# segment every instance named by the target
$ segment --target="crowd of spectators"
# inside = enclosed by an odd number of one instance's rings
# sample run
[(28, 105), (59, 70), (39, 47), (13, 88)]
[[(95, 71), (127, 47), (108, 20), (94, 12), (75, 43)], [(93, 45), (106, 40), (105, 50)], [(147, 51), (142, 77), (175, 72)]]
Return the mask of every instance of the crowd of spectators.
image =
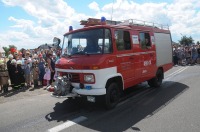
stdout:
[(8, 71), (9, 81), (8, 80), (8, 85), (1, 85), (1, 89), (0, 90), (5, 92), (9, 92), (8, 87), (12, 87), (12, 90), (15, 91), (20, 89), (24, 89), (35, 88), (42, 86), (45, 86), (45, 88), (51, 87), (52, 82), (54, 81), (55, 69), (55, 63), (60, 57), (60, 49), (51, 49), (45, 50), (37, 48), (38, 49), (31, 50), (27, 50), (23, 49), (19, 51), (18, 51), (14, 48), (9, 51), (8, 59), (3, 60), (5, 65), (6, 63), (6, 68), (5, 66), (4, 70)]
[[(9, 51), (8, 60), (4, 58), (4, 62), (5, 66), (4, 67), (0, 66), (0, 72), (3, 71), (0, 76), (6, 76), (6, 73), (4, 71), (8, 71), (8, 75), (9, 79), (5, 79), (3, 84), (1, 80), (1, 86), (0, 93), (3, 89), (4, 92), (9, 92), (8, 89), (9, 86), (12, 87), (12, 90), (24, 89), (26, 88), (27, 89), (31, 87), (36, 88), (40, 86), (45, 86), (45, 88), (49, 88), (54, 80), (55, 70), (55, 62), (60, 58), (61, 50), (59, 49), (51, 49), (45, 50), (37, 48), (38, 49), (31, 50), (27, 50), (23, 49), (19, 51), (18, 51), (14, 48)], [(173, 60), (174, 66), (192, 65), (199, 64), (200, 64), (200, 45), (182, 46), (184, 45), (174, 45), (173, 48)], [(2, 60), (0, 60), (0, 63), (2, 63)]]
[(174, 45), (173, 48), (173, 57), (174, 65), (176, 66), (191, 65), (200, 64), (200, 45), (182, 46), (184, 45)]

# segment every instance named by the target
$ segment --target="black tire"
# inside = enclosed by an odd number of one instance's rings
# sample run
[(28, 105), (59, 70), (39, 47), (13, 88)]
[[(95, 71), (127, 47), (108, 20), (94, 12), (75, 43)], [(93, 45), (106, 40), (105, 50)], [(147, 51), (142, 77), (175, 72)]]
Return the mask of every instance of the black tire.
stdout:
[(107, 109), (111, 109), (115, 107), (118, 103), (120, 98), (120, 91), (117, 84), (115, 83), (111, 83), (107, 89), (105, 97), (105, 104)]
[(158, 70), (155, 77), (149, 80), (148, 81), (148, 85), (151, 87), (157, 88), (161, 86), (162, 85), (163, 75), (163, 71), (160, 69), (158, 69)]

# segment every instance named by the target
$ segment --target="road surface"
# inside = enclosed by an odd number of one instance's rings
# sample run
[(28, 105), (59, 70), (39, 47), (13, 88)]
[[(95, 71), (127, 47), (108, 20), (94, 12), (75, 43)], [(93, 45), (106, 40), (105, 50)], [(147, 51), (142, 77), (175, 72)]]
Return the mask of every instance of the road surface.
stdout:
[(47, 132), (45, 131), (54, 132), (58, 131), (79, 132), (97, 131), (110, 132), (120, 132), (124, 131), (129, 132), (199, 132), (200, 130), (200, 68), (199, 64), (194, 66), (174, 67), (169, 71), (165, 73), (165, 78), (162, 87), (158, 89), (151, 89), (145, 82), (134, 87), (134, 90), (128, 90), (115, 109), (109, 110), (105, 110), (103, 106), (99, 104), (95, 104), (77, 99), (79, 100), (60, 99), (52, 98), (49, 93), (41, 88), (31, 91), (21, 91), (16, 94), (2, 95), (1, 93), (0, 102), (0, 132)]

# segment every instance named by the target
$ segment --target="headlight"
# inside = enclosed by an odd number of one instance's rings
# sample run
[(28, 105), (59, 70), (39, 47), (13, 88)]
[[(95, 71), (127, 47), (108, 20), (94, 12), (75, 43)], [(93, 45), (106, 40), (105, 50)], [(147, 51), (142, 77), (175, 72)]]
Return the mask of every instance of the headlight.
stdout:
[(94, 83), (95, 79), (94, 80), (94, 75), (90, 75), (92, 74), (88, 75), (84, 75), (84, 81), (88, 83)]

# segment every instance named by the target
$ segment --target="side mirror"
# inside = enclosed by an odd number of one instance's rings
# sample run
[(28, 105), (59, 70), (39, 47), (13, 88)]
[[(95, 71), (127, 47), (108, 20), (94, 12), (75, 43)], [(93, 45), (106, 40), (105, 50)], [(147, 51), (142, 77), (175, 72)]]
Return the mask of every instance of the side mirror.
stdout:
[(53, 43), (55, 45), (59, 45), (61, 41), (59, 38), (55, 37), (54, 36)]

